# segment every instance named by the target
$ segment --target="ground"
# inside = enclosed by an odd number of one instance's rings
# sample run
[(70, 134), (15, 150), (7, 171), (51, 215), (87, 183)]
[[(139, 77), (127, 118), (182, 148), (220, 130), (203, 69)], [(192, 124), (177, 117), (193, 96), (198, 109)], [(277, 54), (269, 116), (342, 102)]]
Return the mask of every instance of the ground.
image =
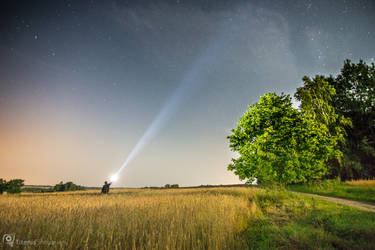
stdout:
[[(353, 249), (371, 249), (375, 244), (375, 213), (364, 211), (299, 194), (295, 194), (285, 190), (270, 190), (252, 187), (216, 187), (212, 188), (162, 189), (158, 190), (146, 189), (129, 189), (113, 190), (107, 195), (100, 195), (98, 191), (83, 191), (60, 193), (5, 195), (0, 196), (0, 236), (7, 234), (14, 239), (13, 244), (19, 247), (27, 246), (31, 249), (39, 248), (60, 249), (236, 249)], [(3, 241), (3, 247), (9, 247), (7, 243)]]

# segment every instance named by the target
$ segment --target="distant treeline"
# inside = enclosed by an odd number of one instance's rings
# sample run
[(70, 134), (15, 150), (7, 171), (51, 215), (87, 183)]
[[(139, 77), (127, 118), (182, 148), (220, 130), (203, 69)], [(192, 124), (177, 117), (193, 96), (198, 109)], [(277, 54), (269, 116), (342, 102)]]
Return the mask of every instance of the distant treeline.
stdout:
[(153, 186), (147, 187), (147, 186), (143, 188), (155, 189), (159, 189), (172, 188), (179, 188), (179, 185), (177, 184), (165, 184), (165, 185), (161, 187), (157, 187)]
[(50, 187), (40, 186), (34, 185), (36, 186), (26, 186), (22, 188), (22, 192), (31, 193), (38, 193), (53, 192), (53, 187), (49, 186)]
[(24, 180), (20, 179), (16, 179), (8, 181), (4, 180), (5, 179), (0, 179), (0, 195), (4, 192), (11, 193), (18, 193), (22, 192), (33, 193), (37, 193), (58, 192), (69, 191), (86, 190), (86, 188), (82, 186), (74, 184), (73, 182), (69, 182), (63, 183), (62, 181), (54, 186), (43, 186), (33, 185), (25, 186), (24, 188)]

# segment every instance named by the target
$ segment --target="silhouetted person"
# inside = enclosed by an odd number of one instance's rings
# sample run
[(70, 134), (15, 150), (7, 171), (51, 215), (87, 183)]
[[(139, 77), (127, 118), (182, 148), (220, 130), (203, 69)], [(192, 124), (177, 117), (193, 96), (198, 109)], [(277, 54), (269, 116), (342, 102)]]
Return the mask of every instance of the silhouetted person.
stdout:
[(108, 194), (110, 187), (110, 185), (113, 183), (108, 183), (106, 180), (102, 188), (102, 193), (104, 194)]

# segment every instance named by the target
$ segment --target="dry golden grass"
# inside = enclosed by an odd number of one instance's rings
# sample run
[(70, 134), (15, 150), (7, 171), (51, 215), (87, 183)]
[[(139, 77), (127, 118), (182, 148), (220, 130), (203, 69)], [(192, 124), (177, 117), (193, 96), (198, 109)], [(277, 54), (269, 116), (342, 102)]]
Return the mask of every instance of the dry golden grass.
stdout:
[[(200, 189), (182, 189), (160, 190), (134, 189), (114, 190), (108, 195), (100, 195), (98, 191), (82, 191), (62, 193), (7, 195), (0, 196), (0, 235), (7, 234), (15, 234), (17, 239), (31, 241), (29, 248), (82, 249), (228, 249), (242, 248), (244, 243), (239, 235), (247, 225), (248, 219), (256, 210), (255, 202), (250, 204), (248, 198), (255, 195), (257, 189), (249, 188), (205, 188)], [(33, 246), (34, 240), (43, 240), (43, 243), (38, 242)], [(50, 243), (55, 245), (45, 246)]]
[(346, 181), (347, 184), (354, 186), (367, 186), (369, 187), (374, 186), (375, 188), (375, 180), (355, 180), (353, 181)]

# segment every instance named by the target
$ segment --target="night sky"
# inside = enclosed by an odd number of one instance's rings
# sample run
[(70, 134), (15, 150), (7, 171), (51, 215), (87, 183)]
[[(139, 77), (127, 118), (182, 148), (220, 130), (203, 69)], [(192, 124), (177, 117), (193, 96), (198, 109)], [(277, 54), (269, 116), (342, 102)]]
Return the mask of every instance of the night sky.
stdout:
[(26, 184), (55, 184), (61, 180), (89, 186), (99, 186), (111, 174), (118, 170), (137, 143), (160, 113), (164, 112), (153, 134), (123, 171), (117, 186), (160, 186), (170, 182), (182, 185), (219, 184), (239, 183), (238, 178), (226, 170), (233, 153), (229, 151), (227, 136), (250, 104), (254, 104), (265, 92), (292, 93), (302, 84), (301, 79), (304, 75), (337, 74), (347, 57), (356, 62), (361, 58), (367, 62), (375, 62), (375, 1), (209, 1), (44, 1), (13, 1), (0, 2), (0, 159), (1, 179), (21, 178), (26, 180)]

